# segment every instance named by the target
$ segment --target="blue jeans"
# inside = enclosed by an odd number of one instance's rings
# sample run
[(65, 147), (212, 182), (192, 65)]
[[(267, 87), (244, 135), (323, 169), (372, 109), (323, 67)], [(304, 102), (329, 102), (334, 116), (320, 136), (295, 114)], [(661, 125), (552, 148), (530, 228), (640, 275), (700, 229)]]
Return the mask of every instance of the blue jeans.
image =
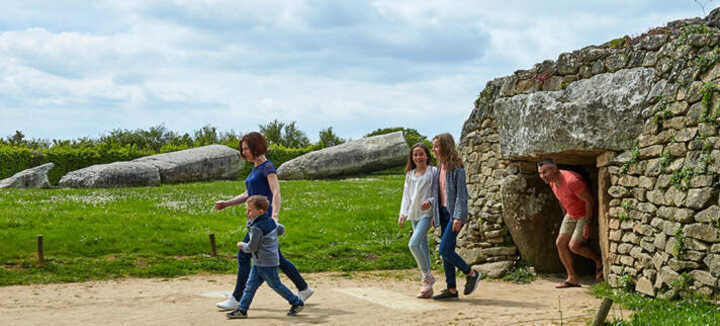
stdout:
[(294, 305), (301, 304), (302, 300), (294, 294), (285, 286), (281, 282), (278, 276), (278, 267), (267, 267), (253, 266), (250, 271), (249, 277), (238, 307), (239, 310), (246, 311), (248, 310), (251, 303), (258, 288), (265, 282), (277, 293), (289, 302), (289, 304)]
[(416, 221), (411, 221), (413, 232), (408, 244), (410, 250), (415, 259), (418, 266), (423, 273), (429, 273), (431, 265), (430, 262), (430, 255), (427, 236), (427, 232), (430, 227), (431, 221), (431, 217), (426, 217)]
[(439, 207), (442, 236), (439, 251), (443, 261), (443, 266), (446, 278), (447, 288), (456, 288), (456, 282), (455, 267), (467, 274), (471, 272), (471, 267), (455, 252), (456, 244), (456, 240), (458, 233), (452, 230), (452, 220), (446, 207)]
[[(240, 300), (246, 286), (251, 268), (250, 264), (251, 260), (251, 255), (239, 250), (237, 257), (238, 261), (238, 270), (235, 288), (233, 294), (236, 300)], [(281, 251), (279, 251), (279, 269), (291, 280), (298, 290), (304, 290), (308, 288), (307, 284), (293, 264), (283, 256)], [(249, 234), (248, 233), (242, 241), (247, 243), (249, 240)]]

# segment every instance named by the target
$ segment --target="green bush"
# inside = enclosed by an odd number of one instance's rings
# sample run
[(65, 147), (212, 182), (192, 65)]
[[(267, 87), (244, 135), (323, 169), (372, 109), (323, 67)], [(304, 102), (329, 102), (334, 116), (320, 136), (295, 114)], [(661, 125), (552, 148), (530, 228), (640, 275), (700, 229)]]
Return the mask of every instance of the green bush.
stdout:
[(135, 147), (128, 145), (123, 146), (102, 144), (94, 146), (77, 148), (68, 146), (56, 146), (49, 148), (30, 149), (23, 146), (16, 146), (0, 145), (0, 179), (9, 177), (20, 171), (50, 162), (54, 163), (55, 167), (47, 174), (51, 184), (57, 184), (60, 178), (69, 172), (97, 164), (105, 164), (120, 161), (127, 161), (144, 156), (154, 154), (148, 150), (139, 150)]
[[(284, 163), (290, 160), (307, 153), (324, 148), (321, 143), (316, 143), (316, 144), (301, 148), (289, 148), (274, 144), (270, 145), (266, 154), (266, 158), (273, 162), (277, 169)], [(241, 172), (239, 178), (245, 178), (250, 172), (253, 167), (253, 163), (247, 163)]]
[[(140, 157), (157, 154), (149, 149), (141, 150), (132, 145), (104, 144), (78, 148), (67, 145), (56, 146), (49, 148), (30, 149), (24, 146), (14, 146), (0, 144), (0, 180), (9, 177), (20, 171), (50, 162), (54, 163), (55, 167), (49, 172), (48, 176), (51, 184), (57, 184), (61, 177), (69, 172), (98, 164), (106, 164), (121, 161), (129, 161)], [(270, 145), (266, 156), (278, 167), (285, 162), (299, 156), (322, 148), (322, 144), (318, 143), (304, 148), (288, 148), (277, 145)], [(192, 148), (187, 145), (175, 145), (169, 144), (161, 147), (159, 153), (172, 152)], [(252, 164), (247, 164), (240, 174), (240, 178), (245, 178), (252, 168)], [(237, 149), (237, 143), (229, 142), (226, 146)]]

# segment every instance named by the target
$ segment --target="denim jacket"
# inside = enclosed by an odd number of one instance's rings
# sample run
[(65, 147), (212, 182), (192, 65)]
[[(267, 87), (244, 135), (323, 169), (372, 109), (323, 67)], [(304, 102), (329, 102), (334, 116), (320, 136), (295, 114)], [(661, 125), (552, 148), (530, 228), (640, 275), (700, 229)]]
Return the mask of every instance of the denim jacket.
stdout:
[[(466, 176), (464, 168), (460, 167), (456, 167), (453, 171), (447, 170), (445, 177), (447, 208), (451, 218), (460, 220), (462, 224), (466, 224), (468, 212), (468, 204), (467, 206), (468, 197), (466, 183)], [(440, 168), (437, 168), (437, 173), (434, 177), (438, 182), (433, 182), (433, 200), (432, 204), (433, 208), (433, 218), (435, 227), (441, 226), (439, 210), (440, 203), (439, 192), (440, 188), (439, 183)]]

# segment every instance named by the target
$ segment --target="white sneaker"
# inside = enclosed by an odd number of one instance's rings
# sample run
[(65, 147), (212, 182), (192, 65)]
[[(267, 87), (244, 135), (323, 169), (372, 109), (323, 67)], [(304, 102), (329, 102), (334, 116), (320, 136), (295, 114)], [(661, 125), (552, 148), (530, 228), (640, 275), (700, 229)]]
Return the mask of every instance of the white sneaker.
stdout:
[(297, 296), (304, 302), (305, 302), (313, 295), (314, 291), (311, 287), (308, 286), (305, 290), (299, 291), (298, 290)]
[(239, 304), (239, 302), (235, 299), (233, 295), (231, 295), (224, 301), (216, 303), (217, 307), (223, 310), (232, 310), (236, 309)]

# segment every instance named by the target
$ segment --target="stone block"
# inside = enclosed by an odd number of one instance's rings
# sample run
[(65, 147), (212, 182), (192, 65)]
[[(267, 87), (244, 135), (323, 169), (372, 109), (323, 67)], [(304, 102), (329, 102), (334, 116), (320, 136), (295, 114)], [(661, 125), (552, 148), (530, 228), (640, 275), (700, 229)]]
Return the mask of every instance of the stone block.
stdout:
[(651, 297), (655, 297), (655, 290), (651, 281), (644, 277), (640, 277), (637, 281), (635, 285), (635, 290), (640, 293), (644, 294)]
[(705, 209), (695, 215), (695, 221), (709, 223), (707, 222), (713, 223), (720, 220), (720, 206), (716, 205), (713, 205)]
[(710, 272), (715, 276), (716, 276), (720, 275), (720, 255), (716, 254), (708, 254), (703, 261), (704, 262), (706, 266), (708, 266)]
[(688, 275), (694, 280), (699, 283), (707, 285), (712, 287), (716, 287), (718, 282), (718, 278), (713, 276), (710, 272), (701, 270), (695, 270), (688, 273)]
[(688, 192), (686, 203), (687, 207), (698, 209), (703, 209), (713, 204), (715, 199), (718, 195), (717, 189), (710, 187), (706, 188), (690, 189)]
[(703, 223), (697, 223), (686, 225), (683, 229), (683, 233), (688, 237), (698, 239), (707, 242), (716, 242), (720, 241), (720, 232), (713, 226), (709, 224)]

